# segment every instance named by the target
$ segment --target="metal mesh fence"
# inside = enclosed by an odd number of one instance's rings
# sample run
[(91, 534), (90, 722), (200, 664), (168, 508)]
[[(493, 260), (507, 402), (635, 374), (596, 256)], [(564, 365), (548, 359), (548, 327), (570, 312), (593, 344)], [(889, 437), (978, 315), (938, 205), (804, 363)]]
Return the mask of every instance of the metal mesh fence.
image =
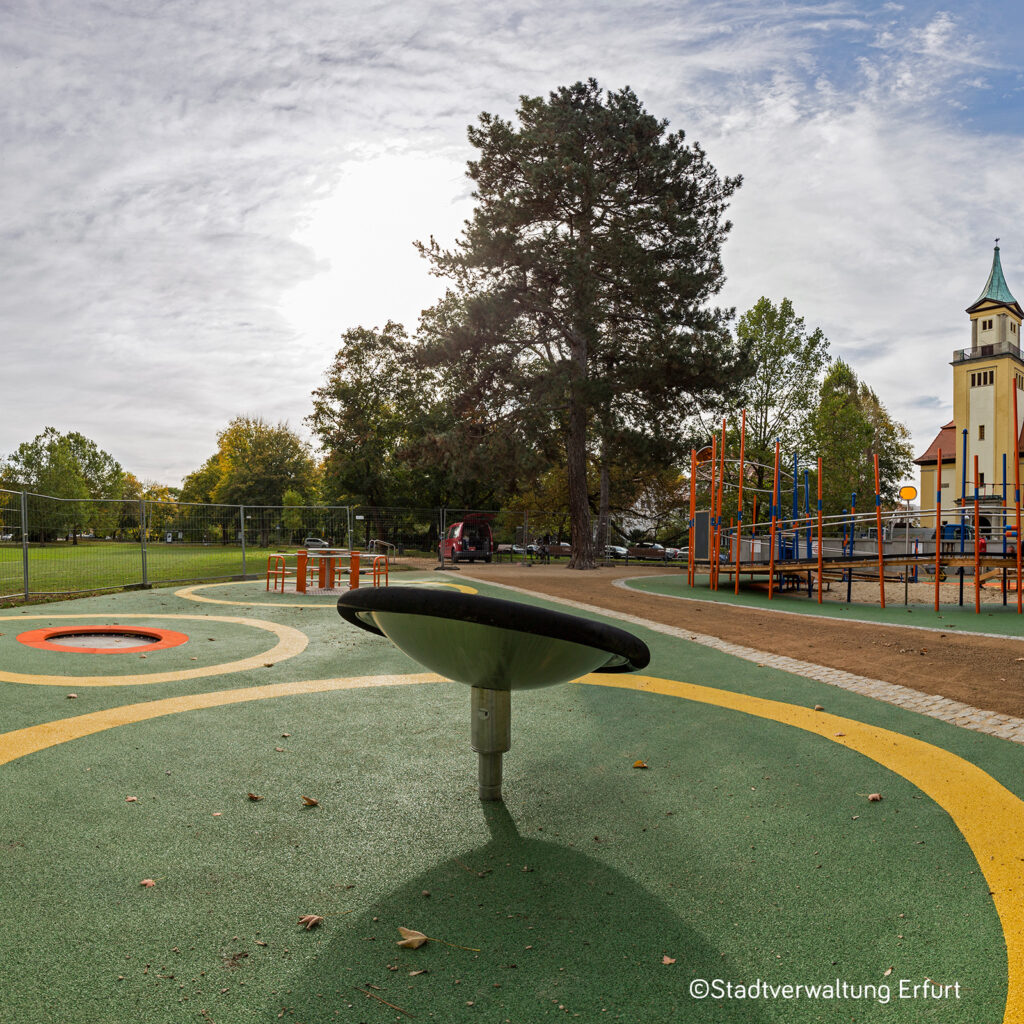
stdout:
[(22, 527), (22, 496), (20, 492), (0, 490), (0, 597), (24, 595), (24, 577)]
[[(504, 510), (323, 506), (254, 506), (199, 504), (141, 499), (55, 498), (31, 493), (0, 490), (0, 598), (80, 593), (164, 583), (258, 577), (265, 571), (268, 555), (293, 551), (302, 546), (327, 546), (388, 553), (390, 558), (440, 558), (445, 536), (464, 522), (486, 523), (490, 530), (489, 555), (494, 562), (539, 559), (566, 562), (571, 554), (568, 510)], [(640, 541), (672, 544), (679, 532), (685, 545), (686, 523), (684, 512), (614, 510), (602, 532), (597, 516), (592, 517), (598, 561), (647, 557), (636, 552)], [(487, 556), (474, 550), (477, 561)]]

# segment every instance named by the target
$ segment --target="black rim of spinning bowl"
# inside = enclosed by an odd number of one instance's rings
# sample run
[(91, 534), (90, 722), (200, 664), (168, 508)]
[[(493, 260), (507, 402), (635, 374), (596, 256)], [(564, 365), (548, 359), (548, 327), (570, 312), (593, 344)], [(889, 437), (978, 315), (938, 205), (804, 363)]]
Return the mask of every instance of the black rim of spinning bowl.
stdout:
[(645, 668), (650, 663), (650, 653), (646, 643), (623, 629), (574, 615), (513, 601), (428, 588), (419, 589), (397, 587), (353, 590), (341, 596), (337, 604), (339, 615), (348, 622), (377, 635), (384, 636), (384, 632), (361, 616), (373, 612), (431, 616), (494, 627), (592, 647), (624, 660), (599, 667), (596, 672), (629, 672)]

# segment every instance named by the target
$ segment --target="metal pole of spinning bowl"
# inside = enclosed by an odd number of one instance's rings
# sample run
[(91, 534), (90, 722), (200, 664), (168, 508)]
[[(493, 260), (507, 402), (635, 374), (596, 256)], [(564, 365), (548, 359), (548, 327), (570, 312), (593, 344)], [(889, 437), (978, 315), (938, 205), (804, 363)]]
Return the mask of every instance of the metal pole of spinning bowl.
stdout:
[(475, 685), (471, 689), (471, 749), (478, 754), (478, 793), (481, 801), (500, 801), (502, 797), (502, 757), (511, 747), (511, 691), (488, 689)]

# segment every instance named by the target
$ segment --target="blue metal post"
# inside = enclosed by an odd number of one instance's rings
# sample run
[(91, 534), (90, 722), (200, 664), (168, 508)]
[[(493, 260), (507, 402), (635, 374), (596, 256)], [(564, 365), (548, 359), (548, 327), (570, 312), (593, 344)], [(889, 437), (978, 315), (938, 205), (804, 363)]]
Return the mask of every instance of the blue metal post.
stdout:
[[(960, 553), (964, 554), (965, 548), (966, 515), (965, 517), (966, 499), (967, 457), (968, 429), (964, 428), (962, 432), (962, 479), (960, 528)], [(964, 568), (962, 564), (959, 569), (959, 605), (963, 606), (964, 572)]]
[(810, 525), (809, 483), (809, 471), (805, 468), (804, 475), (805, 517), (808, 522), (806, 541), (806, 550), (808, 559), (812, 558), (812, 542), (811, 538), (812, 532)]
[[(1002, 528), (1002, 552), (1005, 557), (1007, 547), (1006, 538), (1006, 534), (1007, 484), (1007, 456), (1005, 451), (1002, 456), (1003, 479), (1002, 490), (1003, 505), (1001, 518)], [(1004, 589), (1004, 599), (1005, 597), (1005, 587)]]

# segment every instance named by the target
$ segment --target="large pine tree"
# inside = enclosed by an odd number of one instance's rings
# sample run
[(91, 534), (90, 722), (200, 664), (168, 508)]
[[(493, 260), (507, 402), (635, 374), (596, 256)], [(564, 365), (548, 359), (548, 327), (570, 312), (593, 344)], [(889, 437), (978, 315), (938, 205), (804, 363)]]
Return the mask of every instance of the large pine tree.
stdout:
[(421, 356), (453, 381), (459, 412), (486, 432), (519, 436), (566, 462), (574, 568), (593, 568), (594, 552), (586, 471), (589, 458), (607, 472), (608, 464), (673, 457), (687, 413), (730, 390), (750, 372), (747, 357), (727, 331), (731, 313), (707, 306), (724, 282), (719, 250), (730, 225), (722, 217), (739, 178), (720, 178), (700, 147), (646, 112), (631, 89), (606, 93), (592, 80), (556, 90), (547, 99), (522, 97), (515, 124), (484, 112), (468, 137), (480, 156), (467, 165), (477, 207), (452, 251), (434, 242), (418, 246), (436, 274), (453, 282), (446, 299), (423, 318)]

